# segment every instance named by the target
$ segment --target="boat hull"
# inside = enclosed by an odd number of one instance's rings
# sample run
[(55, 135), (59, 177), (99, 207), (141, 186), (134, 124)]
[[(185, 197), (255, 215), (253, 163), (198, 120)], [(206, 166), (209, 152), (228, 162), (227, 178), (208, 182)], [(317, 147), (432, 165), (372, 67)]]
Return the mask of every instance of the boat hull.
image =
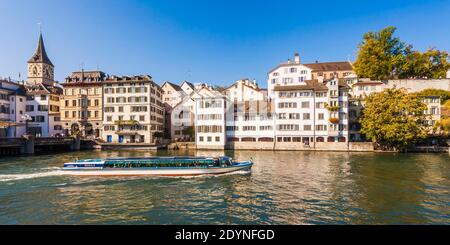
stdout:
[(244, 162), (236, 165), (220, 168), (222, 167), (202, 168), (147, 168), (113, 169), (115, 168), (107, 169), (71, 169), (63, 170), (63, 175), (90, 176), (184, 176), (207, 175), (211, 175), (224, 174), (239, 171), (250, 171), (253, 163), (249, 162)]

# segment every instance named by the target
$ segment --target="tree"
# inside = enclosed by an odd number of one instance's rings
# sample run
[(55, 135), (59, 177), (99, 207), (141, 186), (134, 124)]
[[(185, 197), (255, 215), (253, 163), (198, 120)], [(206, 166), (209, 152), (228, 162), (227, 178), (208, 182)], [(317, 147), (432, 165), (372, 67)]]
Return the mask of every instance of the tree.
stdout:
[(153, 135), (154, 138), (163, 138), (164, 136), (164, 132), (156, 131), (158, 132), (154, 132)]
[(189, 138), (194, 138), (195, 130), (194, 132), (194, 127), (192, 126), (188, 126), (186, 127), (182, 130), (182, 134), (191, 137)]
[(414, 51), (411, 45), (403, 42), (397, 37), (393, 37), (396, 27), (387, 27), (378, 32), (369, 32), (363, 35), (363, 40), (359, 46), (357, 59), (354, 64), (354, 70), (359, 77), (375, 80), (397, 79), (416, 78), (435, 78), (433, 79), (445, 78), (447, 70), (450, 70), (449, 53), (432, 48), (424, 52)]
[(445, 78), (447, 69), (450, 69), (450, 64), (448, 61), (449, 55), (447, 52), (438, 50), (432, 48), (423, 53), (416, 51), (407, 51), (406, 53), (405, 59), (400, 76), (400, 78), (435, 78), (433, 79)]
[(387, 27), (378, 32), (369, 32), (364, 34), (362, 43), (359, 46), (358, 57), (354, 64), (354, 70), (359, 77), (370, 78), (374, 80), (380, 80), (397, 78), (402, 66), (404, 62), (405, 51), (412, 49), (398, 38), (393, 36), (396, 29), (395, 27)]
[(434, 96), (439, 96), (441, 99), (441, 104), (445, 104), (450, 98), (450, 91), (439, 89), (426, 89), (417, 93), (417, 95), (421, 97)]
[(425, 118), (424, 111), (428, 108), (416, 94), (409, 94), (403, 89), (387, 89), (382, 92), (371, 94), (365, 101), (365, 108), (360, 119), (361, 127), (361, 131), (367, 138), (377, 143), (381, 146), (391, 149), (402, 150), (407, 146), (417, 141), (426, 137), (426, 132), (424, 122)]

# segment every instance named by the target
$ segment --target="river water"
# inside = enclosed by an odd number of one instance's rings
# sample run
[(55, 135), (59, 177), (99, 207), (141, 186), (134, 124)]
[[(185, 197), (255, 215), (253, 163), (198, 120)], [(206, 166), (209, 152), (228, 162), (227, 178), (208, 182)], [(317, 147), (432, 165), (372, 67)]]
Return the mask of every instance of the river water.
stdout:
[(450, 156), (446, 154), (407, 154), (269, 151), (231, 151), (226, 154), (242, 161), (252, 157), (255, 163), (252, 172), (215, 176), (183, 177), (74, 177), (61, 175), (61, 165), (76, 158), (133, 157), (157, 155), (223, 155), (225, 152), (209, 151), (200, 152), (188, 151), (171, 152), (125, 151), (83, 151), (23, 157), (0, 157), (0, 224), (450, 224)]

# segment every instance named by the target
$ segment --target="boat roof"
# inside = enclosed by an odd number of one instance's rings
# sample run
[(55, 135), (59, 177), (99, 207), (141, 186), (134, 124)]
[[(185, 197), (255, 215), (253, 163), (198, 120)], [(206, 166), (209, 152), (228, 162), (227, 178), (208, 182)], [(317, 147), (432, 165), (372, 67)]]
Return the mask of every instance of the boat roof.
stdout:
[(123, 160), (121, 161), (132, 160), (150, 160), (154, 159), (163, 160), (165, 159), (170, 160), (176, 159), (191, 160), (204, 160), (221, 158), (224, 159), (228, 159), (231, 157), (225, 156), (216, 157), (196, 156), (164, 156), (160, 157), (137, 157), (115, 158), (95, 159), (88, 159), (78, 160), (75, 162), (83, 162), (104, 161), (116, 161)]

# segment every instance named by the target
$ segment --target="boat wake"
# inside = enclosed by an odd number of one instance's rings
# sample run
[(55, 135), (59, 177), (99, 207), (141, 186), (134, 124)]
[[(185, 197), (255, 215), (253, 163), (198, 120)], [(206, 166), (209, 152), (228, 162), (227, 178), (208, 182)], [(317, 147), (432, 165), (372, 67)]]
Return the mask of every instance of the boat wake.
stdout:
[[(7, 182), (14, 181), (31, 179), (47, 177), (58, 176), (64, 176), (67, 174), (60, 168), (51, 167), (53, 168), (43, 168), (49, 170), (54, 170), (52, 171), (40, 172), (34, 173), (18, 174), (14, 174), (0, 175), (0, 182)], [(211, 178), (232, 175), (243, 175), (250, 174), (252, 171), (246, 171), (242, 170), (240, 171), (236, 171), (228, 173), (220, 174), (207, 174), (203, 175), (183, 176), (148, 176), (134, 177), (130, 176), (130, 178), (125, 178), (126, 179), (147, 178), (170, 178), (181, 179), (204, 178)], [(119, 178), (124, 180), (124, 176)], [(114, 178), (114, 175), (109, 177)], [(105, 176), (100, 176), (103, 177)]]
[(63, 174), (64, 173), (60, 170), (54, 170), (56, 171), (39, 172), (35, 173), (21, 174), (14, 174), (0, 175), (0, 182), (6, 182), (13, 181), (30, 179), (46, 177), (54, 176), (58, 176)]
[(173, 178), (178, 179), (176, 178), (183, 179), (202, 178), (213, 178), (225, 176), (234, 175), (246, 175), (251, 173), (253, 171), (249, 170), (245, 171), (246, 170), (242, 170), (238, 171), (235, 171), (227, 173), (219, 174), (208, 174), (196, 175), (178, 176), (167, 176), (161, 177), (163, 176), (156, 177), (159, 178)]

